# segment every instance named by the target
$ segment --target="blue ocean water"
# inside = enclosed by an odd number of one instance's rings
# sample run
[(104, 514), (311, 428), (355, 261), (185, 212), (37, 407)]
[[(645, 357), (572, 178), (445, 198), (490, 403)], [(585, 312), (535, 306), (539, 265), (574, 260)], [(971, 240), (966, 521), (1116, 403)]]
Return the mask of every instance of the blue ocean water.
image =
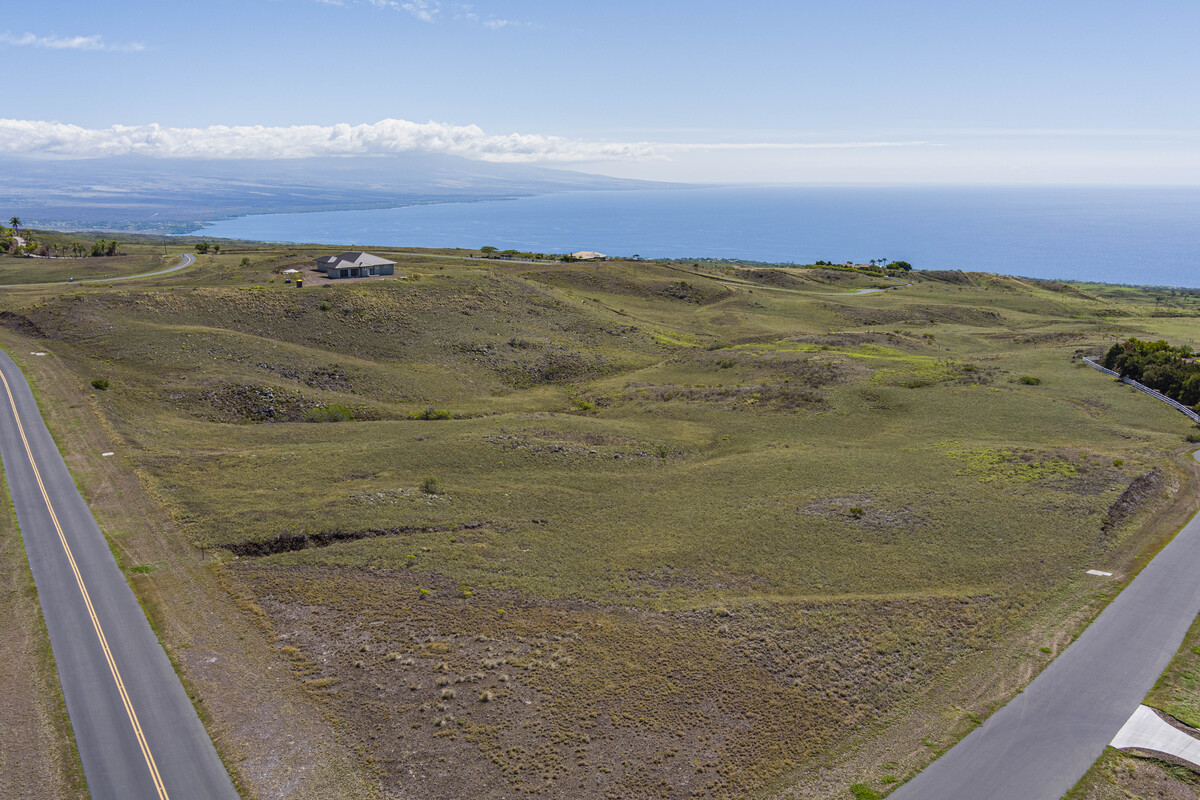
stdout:
[(654, 257), (707, 257), (779, 262), (906, 260), (918, 268), (977, 270), (1032, 277), (1200, 288), (1200, 188), (1100, 187), (729, 187), (575, 192), (509, 200), (412, 206), (392, 209), (250, 216), (216, 222), (204, 230), (205, 236), (361, 246), (468, 247), (492, 246), (537, 252), (599, 251), (612, 255)]

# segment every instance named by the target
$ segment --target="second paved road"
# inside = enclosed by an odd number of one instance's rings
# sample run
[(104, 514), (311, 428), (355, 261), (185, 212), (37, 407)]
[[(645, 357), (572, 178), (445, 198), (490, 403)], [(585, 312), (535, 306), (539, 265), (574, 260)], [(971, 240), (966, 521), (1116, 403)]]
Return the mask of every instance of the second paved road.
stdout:
[(67, 708), (92, 800), (236, 800), (238, 795), (190, 701), (116, 562), (84, 499), (80, 495), (19, 369), (7, 354), (0, 352), (0, 454), (51, 643)]
[(1173, 657), (1200, 610), (1200, 519), (1197, 515), (1077, 639), (1019, 695), (919, 775), (888, 797), (894, 800), (1058, 800), (1077, 783), (1140, 704)]

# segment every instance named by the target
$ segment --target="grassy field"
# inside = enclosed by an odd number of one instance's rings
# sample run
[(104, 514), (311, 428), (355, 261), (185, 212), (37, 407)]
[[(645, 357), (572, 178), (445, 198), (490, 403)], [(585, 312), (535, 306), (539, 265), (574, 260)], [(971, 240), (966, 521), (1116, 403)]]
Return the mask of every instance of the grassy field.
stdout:
[[(1107, 598), (1163, 533), (1156, 516), (1192, 479), (1182, 459), (1187, 419), (1080, 363), (1126, 334), (1194, 344), (1197, 293), (1058, 284), (966, 273), (912, 273), (905, 288), (860, 295), (901, 281), (851, 272), (738, 266), (724, 262), (549, 264), (484, 261), (451, 251), (396, 255), (398, 277), (296, 289), (281, 274), (337, 249), (240, 245), (180, 273), (127, 285), (10, 290), (0, 302), (0, 324), (32, 349), (49, 353), (81, 386), (108, 381), (88, 398), (146, 493), (172, 518), (167, 545), (206, 552), (216, 577), (270, 630), (280, 661), (392, 796), (471, 797), (850, 797), (851, 783), (884, 793), (1020, 688)], [(1089, 567), (1118, 573), (1111, 583), (1087, 578)]]

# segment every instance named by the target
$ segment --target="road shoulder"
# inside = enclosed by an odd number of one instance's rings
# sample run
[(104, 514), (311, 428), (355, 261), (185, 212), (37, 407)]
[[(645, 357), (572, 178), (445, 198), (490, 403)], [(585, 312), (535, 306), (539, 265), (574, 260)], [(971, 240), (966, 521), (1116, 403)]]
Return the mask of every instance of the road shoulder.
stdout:
[[(7, 331), (0, 333), (0, 345), (8, 349), (27, 376), (46, 421), (83, 496), (87, 500), (116, 557), (243, 797), (278, 797), (332, 800), (374, 797), (374, 781), (335, 742), (334, 734), (302, 692), (287, 666), (273, 650), (253, 608), (240, 602), (225, 589), (221, 565), (205, 561), (188, 543), (166, 510), (148, 493), (121, 455), (125, 447), (98, 411), (83, 381), (54, 356), (29, 357), (34, 343)], [(102, 452), (114, 452), (116, 457), (101, 457)]]
[(4, 691), (0, 693), (0, 730), (21, 734), (0, 736), (0, 798), (39, 797), (49, 800), (86, 800), (88, 792), (58, 679), (49, 639), (39, 608), (36, 589), (28, 565), (5, 481), (0, 480), (0, 607), (0, 663), (4, 664), (6, 677)]

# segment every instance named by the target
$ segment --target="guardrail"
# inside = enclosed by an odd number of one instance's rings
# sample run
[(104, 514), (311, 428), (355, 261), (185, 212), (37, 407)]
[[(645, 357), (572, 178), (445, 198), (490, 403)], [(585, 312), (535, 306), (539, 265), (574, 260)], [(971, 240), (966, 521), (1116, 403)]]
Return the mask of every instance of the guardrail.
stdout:
[(1138, 390), (1164, 402), (1187, 416), (1195, 422), (1200, 423), (1200, 414), (1175, 400), (1130, 378), (1122, 376), (1118, 373), (1103, 366), (1096, 362), (1095, 357), (1084, 356), (1083, 360), (1094, 368), (1111, 376), (1133, 387)]

